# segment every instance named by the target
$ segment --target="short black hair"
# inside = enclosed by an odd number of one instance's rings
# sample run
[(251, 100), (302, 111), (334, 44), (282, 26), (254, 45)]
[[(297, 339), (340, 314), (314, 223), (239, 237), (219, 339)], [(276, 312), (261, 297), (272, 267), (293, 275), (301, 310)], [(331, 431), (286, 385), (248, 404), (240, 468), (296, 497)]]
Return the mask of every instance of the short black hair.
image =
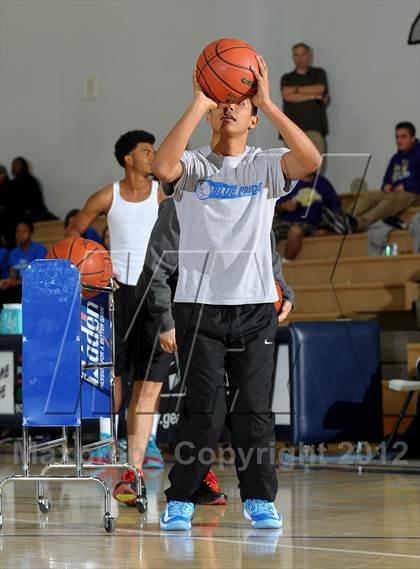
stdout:
[(115, 145), (115, 156), (117, 161), (121, 167), (125, 167), (124, 157), (137, 147), (136, 146), (140, 143), (148, 143), (153, 145), (155, 141), (155, 137), (152, 134), (142, 130), (133, 130), (126, 133), (120, 136)]
[(65, 229), (68, 227), (70, 219), (73, 217), (74, 217), (79, 213), (80, 209), (72, 209), (66, 214), (64, 222), (64, 227)]
[(18, 161), (20, 162), (23, 174), (25, 175), (29, 174), (29, 164), (27, 160), (24, 157), (20, 156), (16, 156), (12, 161), (12, 163), (16, 161)]
[(18, 226), (18, 225), (22, 224), (26, 225), (29, 229), (31, 234), (33, 234), (34, 230), (34, 226), (32, 221), (28, 219), (23, 219), (16, 223), (15, 230), (15, 232)]
[(312, 49), (310, 46), (303, 42), (300, 42), (294, 45), (293, 44), (292, 51), (299, 47), (302, 47), (311, 53)]
[(407, 129), (412, 137), (414, 137), (416, 134), (416, 129), (414, 125), (411, 122), (407, 121), (402, 121), (396, 125), (395, 130), (400, 129)]
[(252, 110), (251, 112), (252, 116), (256, 116), (258, 113), (258, 107), (251, 102)]

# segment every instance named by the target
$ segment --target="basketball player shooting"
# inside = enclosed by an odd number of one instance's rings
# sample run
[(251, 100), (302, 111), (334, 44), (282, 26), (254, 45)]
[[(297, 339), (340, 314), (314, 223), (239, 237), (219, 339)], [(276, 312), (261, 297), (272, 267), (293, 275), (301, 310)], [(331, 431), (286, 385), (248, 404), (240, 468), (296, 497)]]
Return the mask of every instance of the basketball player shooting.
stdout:
[[(210, 467), (208, 461), (200, 460), (203, 449), (216, 449), (227, 414), (224, 392), (224, 374), (228, 373), (231, 388), (235, 393), (235, 406), (228, 416), (236, 458), (235, 462), (244, 514), (254, 528), (280, 528), (283, 522), (274, 504), (278, 486), (274, 461), (270, 457), (275, 430), (270, 407), (277, 319), (273, 304), (277, 296), (273, 276), (270, 241), (270, 232), (276, 200), (291, 189), (292, 181), (315, 171), (321, 165), (321, 156), (308, 137), (271, 101), (267, 66), (262, 56), (257, 56), (258, 68), (250, 67), (259, 85), (255, 96), (237, 102), (218, 104), (206, 96), (193, 74), (194, 96), (186, 111), (165, 139), (156, 155), (151, 169), (162, 182), (172, 184), (180, 230), (179, 275), (175, 298), (176, 337), (183, 380), (186, 388), (185, 411), (180, 418), (176, 462), (169, 474), (170, 486), (166, 491), (167, 505), (159, 521), (163, 530), (189, 530), (195, 507), (193, 496)], [(261, 110), (290, 147), (267, 150), (247, 146), (248, 133), (258, 125), (257, 109)], [(187, 143), (204, 115), (213, 130), (210, 146), (186, 152)]]

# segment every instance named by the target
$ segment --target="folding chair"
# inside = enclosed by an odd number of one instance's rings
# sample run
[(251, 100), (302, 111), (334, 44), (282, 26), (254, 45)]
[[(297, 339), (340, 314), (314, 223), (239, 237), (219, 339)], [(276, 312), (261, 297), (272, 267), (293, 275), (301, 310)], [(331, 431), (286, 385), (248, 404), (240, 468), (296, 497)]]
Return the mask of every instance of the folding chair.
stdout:
[(415, 392), (420, 391), (420, 356), (416, 361), (416, 380), (410, 380), (394, 379), (389, 381), (389, 389), (394, 391), (407, 392), (407, 395), (400, 410), (399, 415), (393, 426), (391, 433), (386, 446), (386, 453), (388, 453), (392, 448), (393, 443), (399, 427), (407, 411)]

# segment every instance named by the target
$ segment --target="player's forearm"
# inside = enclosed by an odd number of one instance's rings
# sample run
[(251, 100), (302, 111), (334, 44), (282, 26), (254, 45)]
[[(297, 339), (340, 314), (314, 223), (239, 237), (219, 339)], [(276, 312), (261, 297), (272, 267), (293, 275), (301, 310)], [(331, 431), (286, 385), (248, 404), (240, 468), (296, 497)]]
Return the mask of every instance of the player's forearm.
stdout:
[(65, 229), (64, 234), (65, 237), (80, 237), (82, 234), (82, 232), (81, 232), (76, 229), (71, 225)]
[(315, 171), (320, 165), (322, 159), (318, 151), (312, 142), (304, 132), (280, 110), (274, 102), (270, 101), (261, 107), (261, 109), (280, 134), (282, 139), (286, 142), (286, 144), (302, 167), (309, 172)]
[(64, 232), (65, 237), (80, 237), (84, 233), (85, 233), (90, 226), (92, 221), (92, 216), (86, 216), (81, 210), (74, 218)]
[(189, 140), (195, 129), (209, 108), (199, 100), (194, 99), (187, 109), (185, 113), (163, 141), (156, 155), (152, 165), (152, 170), (155, 176), (164, 182), (172, 182), (176, 177), (174, 173), (181, 159), (183, 153), (186, 149)]

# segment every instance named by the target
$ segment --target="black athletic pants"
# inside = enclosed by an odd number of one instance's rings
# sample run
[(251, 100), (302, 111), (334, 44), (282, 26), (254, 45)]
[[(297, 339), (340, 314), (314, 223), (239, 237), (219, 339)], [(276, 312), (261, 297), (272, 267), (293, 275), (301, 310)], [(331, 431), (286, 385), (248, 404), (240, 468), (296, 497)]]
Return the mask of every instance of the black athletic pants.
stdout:
[[(277, 327), (277, 318), (273, 304), (262, 304), (230, 306), (175, 303), (176, 334), (182, 379), (186, 387), (186, 395), (178, 426), (176, 457), (177, 461), (169, 473), (170, 487), (166, 491), (167, 500), (194, 501), (194, 494), (211, 467), (210, 454), (203, 453), (202, 449), (216, 449), (226, 420), (231, 431), (231, 438), (242, 501), (251, 498), (273, 501), (277, 492), (277, 481), (274, 459), (274, 419), (271, 409), (275, 338)], [(229, 410), (227, 406), (224, 379), (228, 375), (230, 397)]]

